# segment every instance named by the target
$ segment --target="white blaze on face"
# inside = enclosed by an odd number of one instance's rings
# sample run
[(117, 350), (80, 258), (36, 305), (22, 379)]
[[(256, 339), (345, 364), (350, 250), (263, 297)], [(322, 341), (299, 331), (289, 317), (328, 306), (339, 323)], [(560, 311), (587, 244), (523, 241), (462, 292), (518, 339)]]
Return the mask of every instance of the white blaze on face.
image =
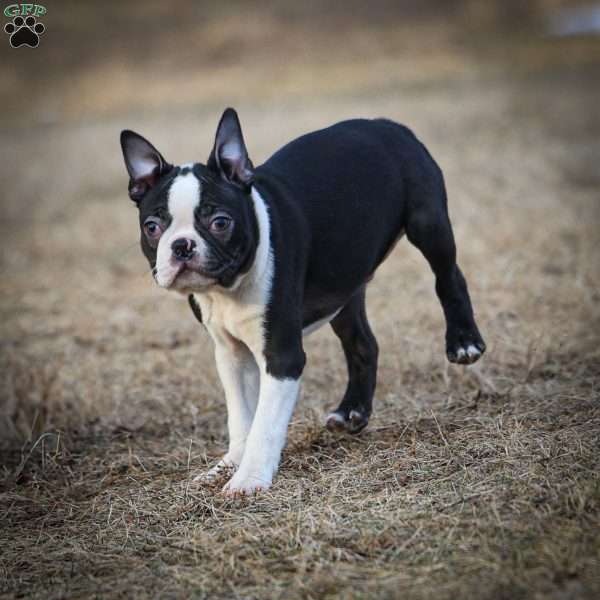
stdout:
[[(163, 287), (170, 287), (182, 266), (174, 259), (172, 251), (172, 243), (176, 240), (182, 238), (193, 240), (196, 244), (196, 250), (200, 264), (204, 261), (206, 254), (206, 244), (194, 227), (195, 218), (194, 213), (200, 202), (201, 194), (200, 180), (192, 173), (188, 173), (175, 178), (168, 192), (168, 210), (172, 219), (170, 224), (161, 237), (157, 249), (156, 274), (156, 282)], [(206, 279), (197, 274), (197, 278)]]

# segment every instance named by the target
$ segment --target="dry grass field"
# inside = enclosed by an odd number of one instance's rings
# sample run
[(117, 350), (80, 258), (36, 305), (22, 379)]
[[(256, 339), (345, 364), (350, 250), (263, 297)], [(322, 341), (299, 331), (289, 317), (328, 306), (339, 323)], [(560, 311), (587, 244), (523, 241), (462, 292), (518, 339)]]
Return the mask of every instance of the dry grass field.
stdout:
[[(1, 598), (306, 598), (566, 599), (600, 598), (600, 38), (545, 36), (548, 18), (566, 2), (388, 2), (362, 3), (350, 0), (342, 8), (315, 2), (205, 5), (201, 3), (49, 3), (41, 46), (34, 50), (0, 45), (1, 252), (0, 259), (0, 594)], [(129, 201), (117, 134), (126, 126), (147, 135), (170, 161), (206, 160), (220, 111), (229, 104), (239, 110), (251, 156), (257, 164), (294, 135), (352, 116), (388, 116), (412, 127), (444, 169), (459, 253), (488, 351), (480, 363), (464, 369), (445, 362), (443, 319), (426, 261), (404, 239), (375, 276), (367, 294), (370, 317), (381, 351), (374, 417), (360, 436), (334, 436), (323, 428), (324, 414), (338, 403), (345, 385), (345, 363), (337, 340), (326, 327), (306, 340), (308, 363), (280, 472), (271, 491), (247, 500), (231, 500), (191, 479), (225, 451), (225, 409), (208, 334), (195, 322), (185, 302), (156, 288), (139, 248), (136, 210)]]

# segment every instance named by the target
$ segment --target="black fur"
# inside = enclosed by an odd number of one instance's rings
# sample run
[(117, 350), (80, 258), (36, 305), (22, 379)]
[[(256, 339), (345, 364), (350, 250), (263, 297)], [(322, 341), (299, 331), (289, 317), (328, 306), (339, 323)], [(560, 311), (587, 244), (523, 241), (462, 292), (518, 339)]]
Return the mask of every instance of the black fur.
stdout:
[[(348, 367), (348, 385), (341, 403), (336, 412), (341, 418), (344, 425), (351, 433), (357, 433), (367, 425), (372, 409), (372, 400), (375, 389), (378, 357), (378, 345), (367, 320), (365, 302), (365, 286), (357, 292), (335, 318), (331, 322), (332, 327), (342, 344)], [(336, 421), (330, 421), (332, 427), (336, 428)]]
[[(447, 210), (446, 193), (441, 171), (425, 148), (408, 128), (386, 120), (350, 120), (304, 136), (288, 144), (255, 170), (253, 183), (267, 202), (271, 219), (275, 270), (271, 303), (268, 308), (266, 353), (271, 374), (278, 377), (298, 377), (305, 359), (302, 347), (302, 328), (341, 309), (331, 324), (342, 343), (348, 364), (349, 382), (344, 398), (337, 411), (350, 431), (358, 431), (365, 426), (370, 415), (377, 368), (377, 344), (368, 324), (365, 307), (365, 285), (404, 231), (411, 242), (421, 250), (436, 276), (436, 288), (447, 322), (447, 353), (449, 360), (470, 360), (458, 355), (458, 349), (473, 344), (482, 354), (486, 347), (475, 323), (465, 280), (456, 263), (456, 249)], [(389, 310), (395, 310), (392, 299)]]
[(203, 320), (201, 308), (195, 299), (193, 294), (188, 294), (188, 302), (191, 309), (198, 322), (202, 324)]

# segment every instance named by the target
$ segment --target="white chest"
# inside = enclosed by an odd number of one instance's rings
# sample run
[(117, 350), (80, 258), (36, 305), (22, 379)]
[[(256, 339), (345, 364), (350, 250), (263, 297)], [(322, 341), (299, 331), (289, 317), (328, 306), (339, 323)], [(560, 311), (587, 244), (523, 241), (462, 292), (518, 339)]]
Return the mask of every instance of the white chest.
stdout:
[(242, 341), (254, 354), (262, 354), (264, 347), (264, 339), (265, 305), (250, 298), (243, 297), (232, 297), (225, 293), (215, 292), (208, 292), (195, 296), (200, 305), (202, 312), (203, 321), (216, 344), (225, 344), (233, 347)]

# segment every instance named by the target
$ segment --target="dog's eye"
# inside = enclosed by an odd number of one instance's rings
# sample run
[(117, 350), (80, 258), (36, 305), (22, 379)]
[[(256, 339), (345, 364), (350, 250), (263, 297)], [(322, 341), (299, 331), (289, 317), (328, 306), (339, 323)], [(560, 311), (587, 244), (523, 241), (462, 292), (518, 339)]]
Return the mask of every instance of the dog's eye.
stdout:
[(148, 219), (144, 224), (144, 231), (147, 236), (151, 239), (156, 239), (160, 237), (163, 231), (162, 230), (161, 224), (157, 221), (153, 219)]
[(210, 230), (215, 233), (221, 233), (227, 230), (231, 225), (232, 221), (229, 217), (223, 216), (216, 216), (210, 223)]

